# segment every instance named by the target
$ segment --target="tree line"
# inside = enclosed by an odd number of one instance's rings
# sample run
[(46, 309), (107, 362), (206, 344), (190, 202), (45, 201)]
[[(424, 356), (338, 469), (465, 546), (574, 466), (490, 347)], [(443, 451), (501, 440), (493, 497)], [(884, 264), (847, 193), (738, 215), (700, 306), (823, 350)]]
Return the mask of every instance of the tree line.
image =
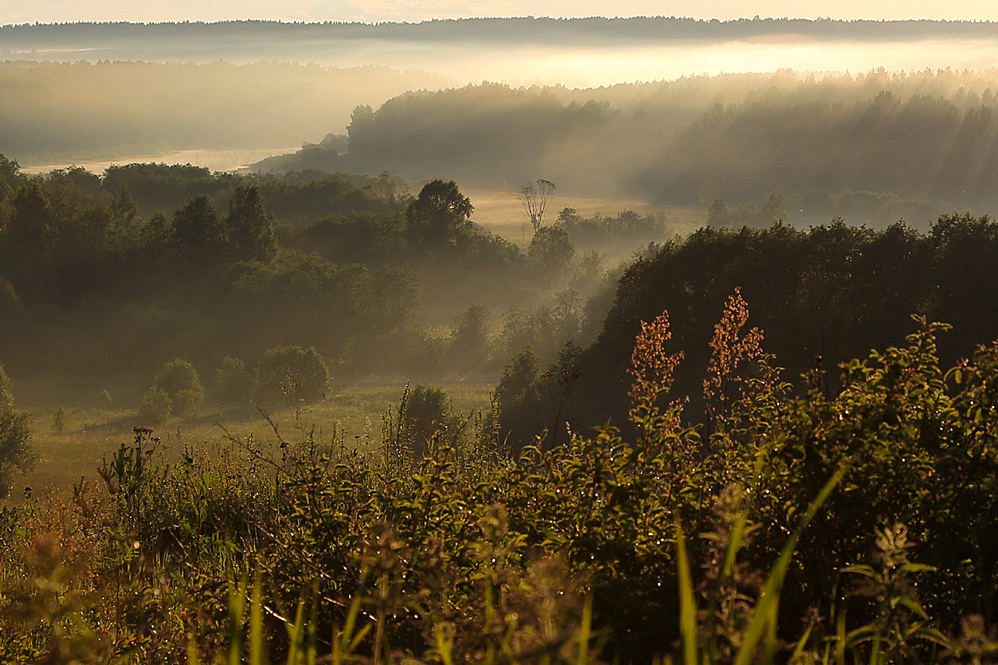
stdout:
[(776, 356), (787, 377), (809, 377), (802, 386), (835, 395), (844, 381), (842, 363), (898, 341), (910, 332), (912, 313), (954, 326), (938, 337), (938, 349), (942, 361), (950, 365), (973, 355), (977, 346), (998, 338), (998, 281), (992, 268), (998, 257), (998, 222), (989, 217), (945, 215), (923, 233), (898, 222), (881, 231), (835, 222), (800, 230), (779, 222), (762, 229), (703, 228), (687, 237), (652, 246), (620, 275), (594, 343), (584, 347), (566, 345), (554, 362), (539, 360), (531, 349), (524, 350), (506, 369), (497, 389), (504, 432), (517, 447), (531, 443), (538, 432), (547, 431), (546, 443), (563, 436), (566, 422), (577, 432), (609, 423), (627, 429), (629, 406), (626, 387), (632, 381), (627, 371), (636, 335), (663, 310), (670, 311), (670, 346), (686, 354), (672, 376), (674, 393), (689, 396), (687, 414), (694, 419), (703, 417), (706, 406), (699, 386), (712, 351), (702, 340), (710, 340), (719, 307), (737, 286), (752, 307), (752, 323), (765, 333), (765, 350)]
[[(866, 191), (947, 206), (986, 208), (994, 203), (998, 127), (994, 120), (996, 82), (993, 72), (925, 72), (893, 75), (881, 70), (858, 76), (832, 75), (822, 78), (785, 72), (764, 76), (694, 78), (666, 83), (573, 92), (558, 88), (514, 88), (490, 82), (452, 90), (412, 92), (389, 100), (377, 109), (361, 106), (352, 115), (347, 153), (326, 151), (325, 168), (367, 171), (385, 168), (415, 178), (432, 172), (476, 183), (529, 182), (533, 174), (544, 173), (565, 192), (624, 193), (663, 203), (708, 205), (717, 197), (738, 201), (763, 198), (776, 188), (789, 198), (817, 190), (836, 196), (848, 191)], [(319, 164), (316, 153), (310, 153), (310, 164)], [(295, 168), (293, 158), (281, 168)], [(916, 222), (927, 227), (931, 217)]]
[(525, 251), (471, 222), (473, 205), (453, 181), (431, 180), (414, 197), (405, 181), (394, 176), (365, 177), (308, 172), (253, 177), (211, 173), (193, 166), (133, 165), (109, 168), (101, 177), (78, 168), (56, 171), (44, 176), (25, 176), (13, 161), (3, 159), (0, 210), (0, 309), (7, 323), (0, 333), (0, 352), (14, 372), (93, 372), (132, 370), (145, 373), (173, 358), (186, 358), (202, 368), (215, 367), (227, 355), (253, 362), (273, 346), (291, 344), (317, 348), (339, 371), (377, 371), (400, 367), (489, 374), (501, 367), (526, 338), (538, 348), (557, 349), (565, 330), (577, 335), (583, 317), (579, 290), (593, 290), (603, 267), (598, 257), (578, 258), (564, 229), (544, 228)]

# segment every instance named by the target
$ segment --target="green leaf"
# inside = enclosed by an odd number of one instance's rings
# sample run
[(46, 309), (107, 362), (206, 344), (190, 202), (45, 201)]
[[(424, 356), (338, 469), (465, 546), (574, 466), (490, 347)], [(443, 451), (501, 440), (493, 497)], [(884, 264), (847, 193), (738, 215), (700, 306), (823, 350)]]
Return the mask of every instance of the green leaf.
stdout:
[(928, 620), (928, 616), (922, 607), (912, 598), (908, 596), (903, 596), (897, 599), (897, 602), (910, 610), (924, 620)]
[(676, 529), (676, 541), (680, 599), (680, 626), (684, 656), (684, 665), (697, 665), (697, 628), (696, 623), (697, 611), (695, 598), (693, 592), (693, 582), (687, 552), (685, 538), (681, 527), (677, 522)]
[(778, 601), (783, 581), (786, 575), (797, 542), (803, 530), (826, 500), (831, 492), (843, 477), (847, 469), (847, 465), (843, 464), (827, 483), (811, 503), (783, 549), (776, 564), (769, 574), (762, 594), (757, 603), (750, 623), (744, 634), (742, 645), (736, 657), (734, 665), (749, 665), (753, 658), (756, 647), (759, 643), (772, 616), (772, 610)]

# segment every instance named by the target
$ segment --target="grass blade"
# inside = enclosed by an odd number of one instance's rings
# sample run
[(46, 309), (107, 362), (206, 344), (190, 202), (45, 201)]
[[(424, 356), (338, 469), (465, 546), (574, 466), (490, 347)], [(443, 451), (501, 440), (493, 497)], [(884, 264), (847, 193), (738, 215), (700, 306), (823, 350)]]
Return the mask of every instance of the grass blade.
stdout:
[(677, 533), (676, 537), (677, 557), (679, 572), (680, 616), (680, 628), (683, 645), (684, 665), (697, 665), (697, 627), (696, 623), (697, 613), (696, 602), (693, 592), (693, 584), (685, 539), (681, 526), (677, 523), (676, 527)]
[(811, 503), (784, 547), (779, 558), (768, 576), (764, 589), (757, 603), (750, 623), (744, 634), (742, 645), (736, 657), (734, 665), (749, 665), (753, 658), (755, 650), (762, 638), (768, 623), (773, 619), (773, 611), (778, 601), (783, 582), (789, 567), (796, 545), (803, 530), (827, 499), (831, 492), (845, 474), (847, 466), (843, 464), (822, 489)]
[(250, 665), (264, 665), (264, 654), (262, 622), (262, 601), (261, 596), (262, 576), (259, 569), (255, 572), (250, 613), (250, 630), (249, 635)]
[(588, 662), (588, 649), (591, 636), (592, 604), (592, 595), (587, 595), (584, 603), (582, 623), (578, 637), (579, 643), (579, 649), (577, 663), (579, 665), (586, 665)]

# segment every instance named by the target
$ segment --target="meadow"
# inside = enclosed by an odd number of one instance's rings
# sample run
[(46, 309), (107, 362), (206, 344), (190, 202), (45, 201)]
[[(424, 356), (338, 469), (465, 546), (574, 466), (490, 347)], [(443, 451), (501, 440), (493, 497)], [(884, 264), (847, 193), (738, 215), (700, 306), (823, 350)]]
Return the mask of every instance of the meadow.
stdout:
[[(112, 456), (122, 443), (129, 443), (134, 437), (133, 428), (145, 426), (136, 408), (143, 392), (148, 388), (149, 378), (113, 377), (102, 379), (70, 377), (57, 378), (46, 376), (16, 382), (19, 405), (28, 412), (37, 458), (34, 469), (18, 481), (15, 498), (23, 495), (20, 486), (31, 487), (32, 493), (65, 497), (82, 478), (95, 482), (101, 460)], [(323, 401), (294, 408), (258, 409), (249, 403), (238, 407), (208, 402), (197, 416), (171, 419), (156, 427), (157, 453), (162, 464), (175, 464), (186, 447), (230, 446), (236, 440), (277, 438), (277, 431), (288, 437), (312, 433), (317, 440), (342, 442), (345, 446), (367, 452), (381, 446), (383, 418), (396, 409), (409, 382), (402, 378), (373, 377), (335, 383)], [(450, 401), (450, 410), (462, 420), (488, 411), (495, 382), (478, 379), (457, 382), (447, 377), (433, 384), (443, 388)], [(108, 390), (121, 403), (104, 410), (97, 405), (100, 390)], [(53, 416), (61, 408), (66, 413), (61, 432), (56, 427)]]

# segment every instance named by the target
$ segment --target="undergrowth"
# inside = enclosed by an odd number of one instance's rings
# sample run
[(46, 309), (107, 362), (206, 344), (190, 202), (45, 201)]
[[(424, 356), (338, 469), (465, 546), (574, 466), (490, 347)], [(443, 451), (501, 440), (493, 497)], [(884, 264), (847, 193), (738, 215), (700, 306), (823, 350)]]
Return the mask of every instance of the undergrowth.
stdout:
[(69, 501), (33, 498), (0, 512), (0, 661), (49, 663), (595, 663), (850, 663), (995, 662), (998, 651), (994, 630), (998, 515), (995, 504), (998, 346), (981, 347), (975, 357), (944, 371), (936, 358), (935, 337), (944, 327), (923, 322), (905, 344), (843, 366), (843, 389), (830, 396), (813, 375), (796, 389), (762, 350), (763, 331), (746, 330), (747, 306), (736, 292), (716, 329), (704, 387), (705, 413), (698, 420), (685, 413), (686, 397), (669, 394), (671, 373), (683, 356), (664, 350), (669, 340), (667, 316), (643, 327), (633, 359), (633, 442), (608, 425), (590, 435), (569, 431), (555, 448), (527, 447), (515, 461), (498, 435), (495, 413), (455, 420), (418, 443), (406, 412), (407, 393), (385, 420), (380, 446), (360, 451), (300, 424), (287, 437), (276, 425), (267, 437), (234, 437), (187, 449), (175, 465), (160, 460), (155, 432), (143, 428), (99, 467), (99, 482), (81, 481)]

